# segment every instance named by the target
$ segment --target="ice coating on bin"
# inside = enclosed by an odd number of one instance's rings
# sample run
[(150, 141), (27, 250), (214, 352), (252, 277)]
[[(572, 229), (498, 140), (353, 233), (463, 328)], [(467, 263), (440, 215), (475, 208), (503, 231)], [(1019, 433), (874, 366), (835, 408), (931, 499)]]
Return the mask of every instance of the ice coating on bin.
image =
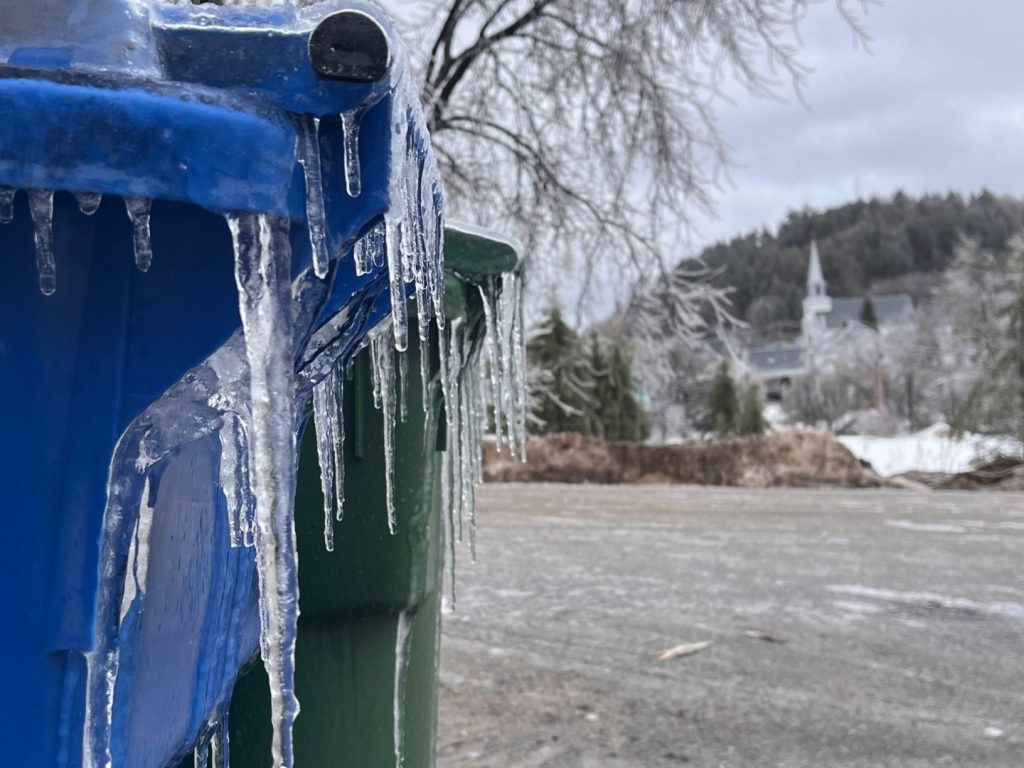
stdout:
[(0, 26), (0, 63), (20, 64), (24, 62), (31, 66), (57, 67), (96, 71), (127, 71), (137, 75), (156, 76), (160, 70), (150, 24), (149, 3), (142, 0), (34, 0), (4, 4), (3, 22)]

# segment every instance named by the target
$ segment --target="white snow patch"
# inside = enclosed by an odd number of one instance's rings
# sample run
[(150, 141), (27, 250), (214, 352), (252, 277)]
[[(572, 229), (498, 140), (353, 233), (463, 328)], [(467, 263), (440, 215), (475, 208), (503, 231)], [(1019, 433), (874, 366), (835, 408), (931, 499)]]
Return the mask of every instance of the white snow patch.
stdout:
[(940, 422), (922, 431), (906, 436), (884, 437), (859, 435), (839, 436), (839, 441), (860, 460), (870, 463), (874, 470), (882, 476), (891, 476), (913, 471), (944, 473), (957, 473), (969, 471), (978, 464), (1001, 455), (1024, 456), (1024, 446), (1016, 439), (1006, 436), (988, 436), (966, 433), (958, 438), (954, 437), (952, 428)]

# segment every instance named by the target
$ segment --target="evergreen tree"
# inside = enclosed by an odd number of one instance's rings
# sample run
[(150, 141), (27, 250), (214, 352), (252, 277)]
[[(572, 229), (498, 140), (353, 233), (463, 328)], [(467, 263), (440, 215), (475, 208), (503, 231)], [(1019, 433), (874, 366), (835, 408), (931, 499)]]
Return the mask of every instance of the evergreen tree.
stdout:
[(588, 434), (614, 441), (639, 442), (647, 438), (647, 419), (634, 394), (634, 382), (629, 355), (620, 344), (610, 343), (610, 352), (606, 353), (603, 345), (597, 334), (592, 334), (590, 342), (589, 369), (594, 378), (592, 403), (588, 413)]
[(739, 407), (735, 383), (731, 375), (728, 363), (723, 360), (714, 378), (708, 398), (708, 406), (709, 416), (715, 432), (720, 435), (732, 434), (736, 429), (739, 412)]
[(874, 303), (872, 298), (869, 294), (864, 301), (859, 318), (861, 323), (871, 329), (877, 331), (878, 329), (878, 320)]
[(611, 351), (609, 378), (611, 393), (611, 401), (614, 405), (614, 417), (609, 420), (609, 425), (606, 431), (608, 439), (623, 441), (640, 442), (648, 437), (648, 426), (646, 416), (635, 395), (635, 387), (630, 356), (619, 344), (614, 344)]
[(587, 411), (591, 407), (594, 382), (579, 337), (564, 320), (559, 306), (552, 301), (541, 324), (535, 329), (527, 345), (528, 363), (537, 373), (534, 378), (530, 399), (534, 405), (533, 416), (541, 424), (540, 433), (566, 432), (587, 432)]
[(755, 384), (751, 384), (748, 388), (741, 407), (737, 423), (736, 433), (743, 436), (755, 436), (764, 434), (767, 426), (763, 416), (759, 387)]
[(605, 355), (597, 333), (591, 333), (589, 341), (589, 371), (593, 376), (593, 397), (586, 414), (587, 434), (596, 437), (607, 438), (608, 428), (615, 419), (614, 396), (611, 380), (609, 362)]

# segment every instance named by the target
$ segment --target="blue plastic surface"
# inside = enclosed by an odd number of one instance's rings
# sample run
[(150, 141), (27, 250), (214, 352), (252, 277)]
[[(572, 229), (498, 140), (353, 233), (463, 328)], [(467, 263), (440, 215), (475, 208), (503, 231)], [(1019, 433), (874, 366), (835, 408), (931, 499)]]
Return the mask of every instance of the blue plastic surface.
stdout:
[[(350, 351), (389, 311), (386, 273), (356, 277), (349, 251), (355, 240), (387, 210), (391, 101), (370, 87), (316, 82), (296, 40), (255, 33), (252, 28), (276, 22), (272, 12), (245, 15), (247, 60), (268, 68), (260, 73), (227, 72), (213, 55), (206, 82), (201, 64), (184, 70), (182, 51), (201, 60), (205, 45), (231, 45), (226, 27), (239, 10), (203, 7), (205, 15), (225, 14), (210, 30), (156, 20), (163, 61), (177, 62), (179, 83), (150, 83), (50, 69), (0, 68), (0, 185), (107, 193), (97, 214), (85, 216), (67, 191), (56, 193), (54, 223), (58, 292), (48, 298), (38, 291), (32, 224), (24, 191), (16, 197), (14, 222), (0, 225), (0, 509), (7, 543), (0, 569), (0, 689), (6, 702), (0, 724), (5, 762), (27, 768), (80, 765), (85, 682), (83, 653), (93, 642), (99, 547), (110, 459), (124, 429), (175, 383), (224, 344), (240, 328), (230, 236), (223, 212), (243, 210), (291, 217), (294, 273), (310, 271), (302, 172), (297, 163), (294, 109), (312, 109), (321, 122), (330, 251), (345, 253), (321, 288), (305, 339), (340, 311), (347, 310)], [(114, 719), (115, 766), (157, 768), (188, 751), (216, 708), (225, 706), (238, 668), (256, 649), (258, 626), (253, 550), (229, 548), (224, 503), (216, 483), (219, 444), (211, 437), (190, 444), (162, 465), (151, 489), (155, 507), (145, 616), (126, 611)], [(351, 199), (344, 191), (339, 113), (366, 98), (373, 102), (362, 129), (363, 195)], [(132, 229), (120, 194), (152, 197), (153, 264), (148, 274), (137, 271), (132, 258)], [(325, 15), (347, 4), (327, 1), (318, 7)], [(219, 97), (210, 85), (229, 89)]]

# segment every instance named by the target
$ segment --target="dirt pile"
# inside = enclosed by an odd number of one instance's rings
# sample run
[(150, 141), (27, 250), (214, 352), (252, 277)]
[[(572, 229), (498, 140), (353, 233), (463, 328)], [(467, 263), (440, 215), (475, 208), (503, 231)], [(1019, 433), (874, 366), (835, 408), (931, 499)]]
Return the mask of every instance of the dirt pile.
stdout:
[(1013, 457), (1000, 457), (969, 472), (953, 475), (937, 484), (936, 488), (947, 490), (981, 490), (1024, 491), (1024, 459)]
[(569, 433), (529, 438), (529, 462), (524, 464), (496, 451), (493, 441), (486, 444), (484, 451), (484, 476), (488, 482), (548, 482), (614, 484), (690, 484), (747, 487), (751, 488), (832, 486), (849, 487), (875, 487), (881, 484), (831, 433), (814, 431), (794, 431), (747, 439), (732, 438), (670, 446), (657, 446), (610, 442)]

